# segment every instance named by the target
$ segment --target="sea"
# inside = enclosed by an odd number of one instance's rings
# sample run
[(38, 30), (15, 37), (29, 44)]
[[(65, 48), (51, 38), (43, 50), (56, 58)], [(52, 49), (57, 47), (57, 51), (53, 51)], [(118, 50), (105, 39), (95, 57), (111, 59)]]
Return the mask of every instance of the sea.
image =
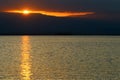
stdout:
[(120, 80), (120, 36), (31, 36), (26, 35), (22, 36), (0, 36), (0, 80)]

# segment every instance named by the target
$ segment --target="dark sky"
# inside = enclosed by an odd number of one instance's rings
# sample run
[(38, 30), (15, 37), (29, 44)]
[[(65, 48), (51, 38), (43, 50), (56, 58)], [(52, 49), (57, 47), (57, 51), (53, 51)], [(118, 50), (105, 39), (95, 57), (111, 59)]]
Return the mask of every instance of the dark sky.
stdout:
[[(55, 11), (64, 11), (79, 12), (83, 11), (84, 12), (86, 11), (95, 12), (95, 14), (90, 16), (90, 15), (86, 18), (75, 18), (70, 19), (70, 18), (66, 20), (67, 19), (61, 18), (63, 19), (55, 19), (51, 17), (51, 23), (49, 23), (49, 22), (48, 18), (44, 17), (45, 18), (44, 22), (45, 21), (47, 20), (47, 21), (51, 26), (52, 30), (51, 28), (51, 31), (55, 30), (53, 26), (57, 26), (61, 27), (62, 25), (61, 32), (61, 33), (64, 32), (70, 32), (69, 30), (67, 31), (67, 29), (68, 28), (62, 26), (71, 26), (71, 31), (73, 32), (77, 31), (76, 35), (77, 34), (81, 34), (80, 33), (78, 29), (83, 29), (83, 27), (83, 26), (88, 27), (93, 27), (90, 32), (91, 34), (93, 30), (94, 34), (98, 34), (96, 33), (95, 33), (94, 29), (98, 29), (97, 25), (98, 26), (102, 26), (102, 28), (98, 28), (102, 30), (98, 30), (100, 31), (104, 31), (104, 33), (111, 33), (111, 34), (116, 32), (117, 30), (117, 34), (120, 33), (120, 14), (120, 0), (0, 0), (0, 10), (1, 12), (5, 10), (19, 9), (28, 8), (34, 10), (38, 10)], [(18, 25), (23, 23), (25, 22), (19, 23), (22, 19), (17, 19), (19, 17), (14, 16), (19, 22), (13, 24), (12, 19), (13, 18), (8, 18), (10, 16), (10, 15), (5, 16), (5, 15), (3, 16), (3, 14), (0, 14), (0, 17), (2, 17), (0, 20), (0, 25), (4, 26), (4, 24), (8, 24), (8, 26), (6, 25), (7, 26), (6, 29), (11, 25), (12, 27), (14, 24)], [(43, 22), (39, 22), (38, 20), (40, 19), (31, 19), (31, 26), (32, 24), (36, 24), (36, 27), (40, 27), (37, 25), (42, 25)], [(45, 27), (46, 29), (49, 25), (47, 25), (43, 24)], [(61, 23), (56, 21), (62, 21), (61, 24), (59, 24)], [(74, 21), (70, 24), (68, 23), (72, 21)], [(36, 18), (40, 18), (39, 14), (38, 17)], [(48, 33), (49, 31), (50, 26), (48, 29)], [(85, 30), (84, 28), (84, 31), (82, 32), (83, 34)], [(30, 25), (26, 24), (25, 27), (26, 25), (30, 26)], [(7, 18), (5, 20), (4, 17)], [(4, 20), (4, 22), (3, 21), (2, 22), (3, 18)], [(54, 21), (53, 24), (52, 23), (52, 21)], [(58, 27), (58, 30), (60, 33), (59, 29)], [(74, 29), (72, 28), (77, 27)], [(14, 31), (11, 32), (15, 33)], [(86, 24), (89, 23), (89, 25)], [(43, 29), (44, 30), (42, 27), (41, 30)], [(65, 28), (65, 31), (63, 29)], [(5, 28), (4, 29), (6, 32)], [(33, 18), (32, 16), (31, 18)], [(110, 29), (109, 27), (110, 25)], [(54, 24), (56, 25), (53, 25)], [(22, 28), (21, 29), (22, 31)], [(34, 31), (34, 28), (33, 29)], [(73, 30), (75, 31), (72, 31)], [(4, 31), (3, 32), (4, 34)], [(39, 35), (39, 32), (38, 33)]]
[(119, 13), (120, 15), (120, 0), (0, 0), (0, 9), (1, 11), (5, 10), (14, 9), (19, 9), (28, 8), (38, 10), (56, 11), (72, 11), (76, 12), (81, 11), (88, 11), (95, 12), (98, 17), (102, 15), (109, 17), (111, 17), (112, 14), (112, 17), (120, 18)]
[(24, 7), (25, 6), (38, 9), (49, 10), (58, 10), (73, 11), (88, 11), (103, 12), (120, 12), (120, 0), (0, 0), (0, 8), (4, 10), (4, 9), (8, 9), (12, 8), (12, 9)]

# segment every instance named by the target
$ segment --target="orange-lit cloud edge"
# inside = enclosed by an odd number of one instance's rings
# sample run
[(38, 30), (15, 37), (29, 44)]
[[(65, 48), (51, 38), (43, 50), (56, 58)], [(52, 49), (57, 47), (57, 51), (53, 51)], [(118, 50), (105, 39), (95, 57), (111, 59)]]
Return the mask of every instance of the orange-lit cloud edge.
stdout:
[(10, 13), (16, 13), (29, 15), (27, 14), (40, 14), (50, 16), (61, 17), (65, 17), (78, 16), (83, 16), (92, 14), (96, 14), (93, 12), (60, 12), (46, 11), (39, 11), (25, 10), (8, 10), (10, 11), (5, 11), (3, 12)]

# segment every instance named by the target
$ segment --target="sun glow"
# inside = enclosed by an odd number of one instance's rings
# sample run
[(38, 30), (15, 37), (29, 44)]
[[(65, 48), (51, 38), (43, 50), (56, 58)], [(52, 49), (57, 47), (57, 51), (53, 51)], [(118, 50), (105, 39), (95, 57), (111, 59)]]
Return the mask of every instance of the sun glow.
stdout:
[(25, 10), (24, 9), (23, 14), (27, 14), (25, 15), (30, 14), (30, 11), (26, 10)]
[(30, 14), (40, 14), (50, 16), (60, 17), (64, 17), (77, 16), (83, 16), (87, 15), (94, 14), (94, 12), (61, 12), (47, 11), (39, 11), (25, 10), (12, 10), (8, 11), (4, 11), (4, 12), (11, 13), (18, 13), (27, 15)]

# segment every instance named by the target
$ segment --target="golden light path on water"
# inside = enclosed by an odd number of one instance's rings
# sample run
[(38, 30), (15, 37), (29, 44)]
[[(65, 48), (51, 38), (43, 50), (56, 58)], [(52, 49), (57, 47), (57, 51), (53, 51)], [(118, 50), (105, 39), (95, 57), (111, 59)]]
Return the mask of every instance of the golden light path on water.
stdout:
[(10, 13), (18, 13), (27, 15), (30, 14), (40, 14), (50, 16), (60, 17), (64, 17), (77, 16), (83, 16), (87, 15), (94, 14), (94, 12), (61, 12), (47, 11), (39, 11), (25, 10), (7, 10), (9, 11), (5, 11), (3, 12)]
[(21, 51), (22, 49), (21, 56), (21, 63), (20, 68), (21, 66), (21, 73), (20, 71), (21, 75), (21, 80), (31, 80), (31, 74), (32, 76), (31, 68), (31, 64), (30, 60), (31, 62), (30, 54), (30, 50), (31, 46), (30, 45), (29, 36), (22, 36), (22, 40)]

